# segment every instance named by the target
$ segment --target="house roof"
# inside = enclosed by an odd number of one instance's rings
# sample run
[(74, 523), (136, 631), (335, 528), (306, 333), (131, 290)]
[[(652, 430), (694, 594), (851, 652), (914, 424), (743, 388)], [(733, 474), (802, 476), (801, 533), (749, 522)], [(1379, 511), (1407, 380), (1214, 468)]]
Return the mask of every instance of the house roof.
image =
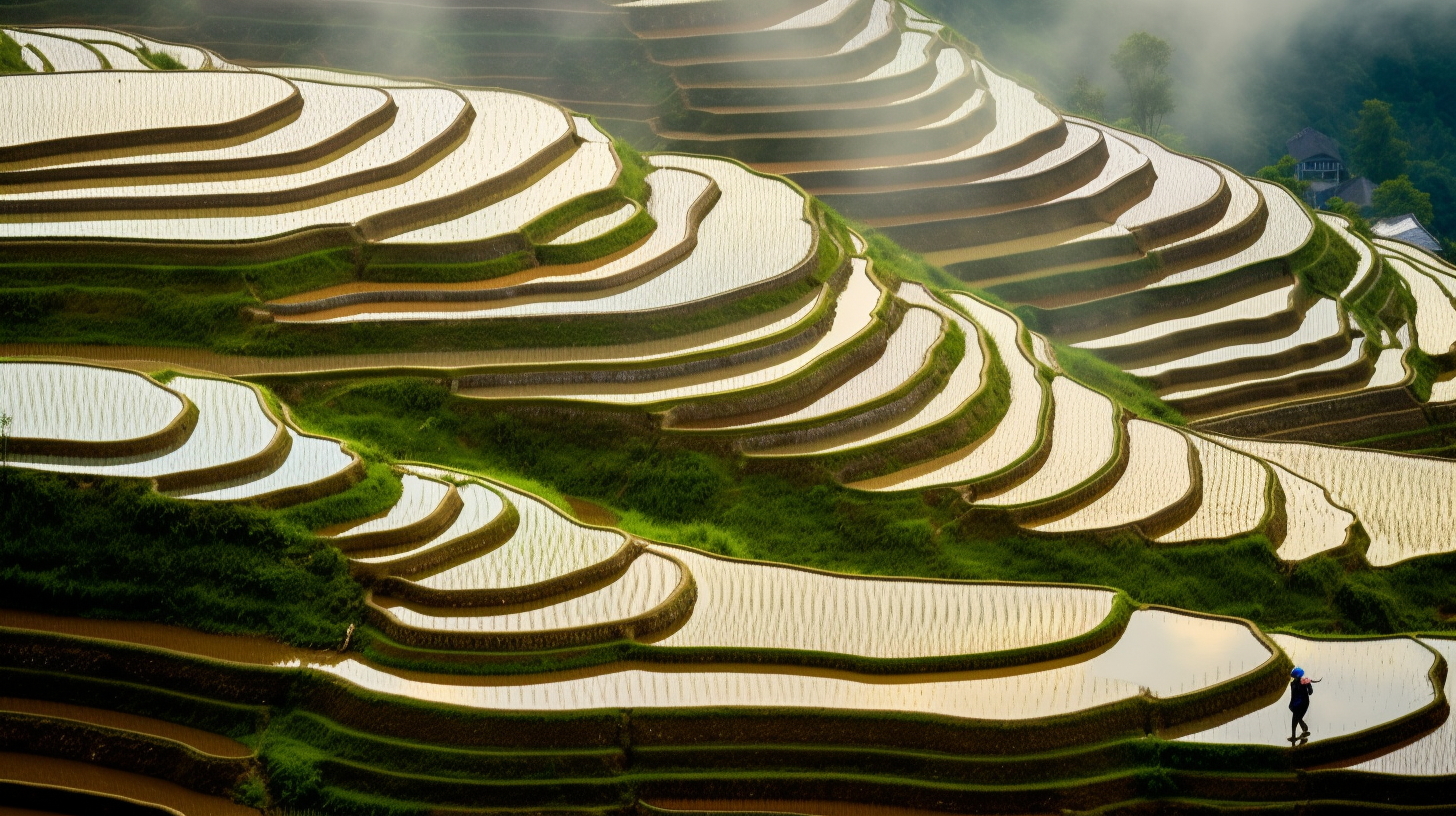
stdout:
[(1321, 196), (1326, 200), (1331, 197), (1337, 197), (1362, 207), (1372, 206), (1375, 186), (1367, 177), (1358, 177), (1344, 182), (1321, 192)]
[(1320, 155), (1325, 155), (1342, 162), (1343, 158), (1339, 144), (1334, 139), (1312, 128), (1305, 128), (1286, 142), (1287, 151), (1298, 163)]
[(1380, 219), (1371, 224), (1372, 232), (1379, 237), (1401, 241), (1415, 245), (1434, 253), (1440, 253), (1442, 249), (1441, 244), (1424, 228), (1412, 213), (1400, 216)]

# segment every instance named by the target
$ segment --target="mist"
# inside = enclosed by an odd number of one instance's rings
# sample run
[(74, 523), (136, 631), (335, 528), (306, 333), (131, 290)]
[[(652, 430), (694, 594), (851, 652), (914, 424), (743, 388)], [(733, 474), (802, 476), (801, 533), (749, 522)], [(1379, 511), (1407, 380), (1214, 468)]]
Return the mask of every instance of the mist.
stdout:
[(1283, 140), (1307, 124), (1329, 130), (1338, 137), (1351, 126), (1356, 110), (1328, 110), (1315, 114), (1280, 104), (1270, 90), (1277, 87), (1286, 98), (1292, 89), (1318, 85), (1325, 70), (1337, 73), (1344, 82), (1358, 86), (1361, 80), (1340, 63), (1353, 54), (1369, 59), (1406, 59), (1413, 44), (1422, 43), (1449, 50), (1456, 27), (1456, 3), (1442, 0), (1083, 0), (928, 0), (925, 4), (983, 47), (990, 62), (1038, 85), (1053, 101), (1062, 102), (1075, 76), (1084, 75), (1108, 92), (1108, 115), (1116, 119), (1125, 108), (1120, 80), (1108, 59), (1125, 36), (1145, 30), (1170, 42), (1175, 50), (1173, 69), (1177, 110), (1168, 120), (1169, 127), (1187, 136), (1187, 149), (1217, 158), (1249, 172), (1281, 154)]

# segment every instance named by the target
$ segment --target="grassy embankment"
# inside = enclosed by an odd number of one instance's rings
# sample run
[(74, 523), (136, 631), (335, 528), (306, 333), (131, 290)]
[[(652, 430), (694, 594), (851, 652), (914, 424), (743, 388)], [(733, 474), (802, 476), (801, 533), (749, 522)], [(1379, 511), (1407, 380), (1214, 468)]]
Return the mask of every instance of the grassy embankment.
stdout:
[[(218, 266), (110, 262), (105, 259), (59, 262), (29, 261), (0, 263), (0, 343), (36, 342), (199, 347), (222, 352), (271, 356), (473, 348), (492, 343), (529, 345), (532, 338), (515, 336), (531, 327), (484, 336), (466, 326), (358, 325), (344, 329), (252, 323), (244, 317), (244, 310), (273, 299), (357, 281), (455, 282), (486, 279), (512, 273), (542, 261), (572, 264), (588, 258), (570, 257), (571, 248), (541, 246), (477, 264), (369, 264), (368, 249), (331, 249), (275, 262)], [(646, 201), (647, 160), (623, 142), (615, 142), (624, 167), (612, 195), (588, 196), (588, 203), (570, 203), (524, 227), (526, 236), (549, 238), (617, 201)], [(582, 250), (608, 255), (639, 238), (652, 222), (635, 219)], [(758, 308), (754, 302), (739, 307)]]
[(15, 73), (33, 73), (34, 71), (23, 59), (20, 46), (15, 40), (4, 33), (0, 31), (0, 74)]
[(751, 474), (736, 459), (679, 446), (678, 441), (611, 422), (516, 416), (449, 395), (443, 386), (418, 379), (303, 385), (288, 389), (297, 417), (310, 429), (364, 442), (394, 458), (427, 461), (490, 475), (542, 494), (564, 506), (563, 494), (589, 499), (620, 514), (623, 528), (641, 535), (726, 554), (858, 573), (968, 579), (1071, 582), (1119, 586), (1139, 601), (1248, 617), (1266, 627), (1287, 627), (1313, 632), (1379, 632), (1447, 629), (1437, 607), (1456, 590), (1456, 556), (1436, 556), (1376, 571), (1354, 558), (1317, 557), (1295, 568), (1278, 561), (1264, 537), (1253, 535), (1223, 544), (1175, 548), (1153, 546), (1131, 534), (1103, 542), (1083, 535), (1048, 540), (962, 518), (966, 508), (950, 491), (885, 496), (848, 490), (823, 477)]

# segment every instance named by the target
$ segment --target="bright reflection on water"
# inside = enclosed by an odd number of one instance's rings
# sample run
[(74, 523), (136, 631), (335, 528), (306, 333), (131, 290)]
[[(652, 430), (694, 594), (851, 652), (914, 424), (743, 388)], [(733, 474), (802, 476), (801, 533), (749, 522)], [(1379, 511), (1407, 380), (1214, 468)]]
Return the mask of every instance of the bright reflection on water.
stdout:
[(912, 711), (985, 719), (1023, 719), (1076, 711), (1137, 696), (1143, 687), (1162, 698), (1191, 692), (1253, 670), (1270, 658), (1268, 650), (1242, 625), (1158, 611), (1135, 612), (1125, 636), (1113, 647), (1081, 663), (1007, 676), (883, 678), (856, 679), (763, 671), (646, 670), (635, 668), (583, 676), (542, 678), (536, 683), (523, 682), (526, 678), (481, 679), (441, 677), (406, 678), (349, 659), (333, 665), (304, 664), (376, 691), (465, 706), (512, 710), (575, 710), (597, 708), (677, 706), (773, 706)]
[[(1370, 641), (1314, 641), (1276, 634), (1272, 638), (1319, 683), (1312, 698), (1310, 710), (1305, 719), (1312, 731), (1312, 741), (1354, 733), (1409, 715), (1434, 699), (1434, 691), (1427, 676), (1435, 656), (1415, 641), (1407, 638)], [(1291, 719), (1287, 693), (1268, 706), (1220, 726), (1183, 738), (1193, 742), (1286, 745), (1290, 736)]]
[[(1434, 731), (1418, 741), (1389, 754), (1352, 766), (1354, 770), (1417, 776), (1432, 776), (1456, 774), (1456, 718), (1449, 718)], [(1449, 663), (1456, 663), (1456, 641), (1449, 640), (1427, 639), (1425, 643), (1442, 654)], [(1456, 689), (1451, 675), (1456, 675), (1455, 671), (1448, 673), (1446, 688), (1448, 698)]]

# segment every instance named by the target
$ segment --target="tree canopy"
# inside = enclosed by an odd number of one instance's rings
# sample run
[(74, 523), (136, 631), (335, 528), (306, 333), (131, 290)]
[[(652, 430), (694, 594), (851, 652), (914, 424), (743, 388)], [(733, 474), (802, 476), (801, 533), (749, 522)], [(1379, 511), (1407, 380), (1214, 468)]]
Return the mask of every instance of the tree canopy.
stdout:
[(1139, 131), (1156, 137), (1162, 132), (1164, 119), (1176, 109), (1172, 91), (1172, 78), (1169, 71), (1174, 50), (1168, 42), (1146, 32), (1136, 32), (1124, 40), (1112, 57), (1112, 64), (1124, 81), (1129, 98), (1130, 117)]
[(1383, 182), (1374, 192), (1372, 202), (1375, 213), (1378, 217), (1394, 217), (1412, 213), (1423, 224), (1430, 225), (1434, 218), (1434, 211), (1430, 195), (1419, 190), (1406, 175), (1401, 175), (1394, 179)]
[(1257, 172), (1257, 177), (1283, 186), (1302, 199), (1310, 186), (1309, 182), (1301, 180), (1297, 177), (1296, 167), (1297, 163), (1291, 155), (1284, 155), (1277, 164), (1264, 167)]
[(1393, 114), (1391, 105), (1375, 98), (1364, 102), (1354, 134), (1355, 140), (1352, 157), (1356, 170), (1378, 184), (1395, 178), (1405, 173), (1410, 145), (1401, 139), (1400, 128)]
[(1066, 106), (1069, 111), (1076, 114), (1099, 120), (1106, 120), (1106, 91), (1095, 85), (1084, 75), (1078, 75), (1068, 96)]

